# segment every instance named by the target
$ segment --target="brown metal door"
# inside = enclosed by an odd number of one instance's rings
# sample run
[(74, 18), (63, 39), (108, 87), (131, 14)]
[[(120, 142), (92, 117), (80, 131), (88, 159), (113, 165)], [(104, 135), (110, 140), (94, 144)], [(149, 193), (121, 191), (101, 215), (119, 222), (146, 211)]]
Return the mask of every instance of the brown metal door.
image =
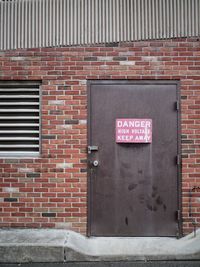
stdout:
[[(176, 236), (180, 234), (180, 225), (178, 221), (177, 214), (179, 207), (179, 197), (178, 178), (179, 166), (177, 161), (179, 150), (178, 131), (179, 127), (178, 104), (178, 94), (177, 83), (168, 81), (164, 82), (155, 81), (138, 82), (126, 81), (90, 81), (88, 84), (88, 93), (89, 97), (88, 102), (89, 119), (88, 136), (88, 164), (89, 190), (88, 235), (97, 236)], [(152, 119), (152, 143), (116, 143), (115, 136), (115, 123), (117, 118), (129, 118)]]

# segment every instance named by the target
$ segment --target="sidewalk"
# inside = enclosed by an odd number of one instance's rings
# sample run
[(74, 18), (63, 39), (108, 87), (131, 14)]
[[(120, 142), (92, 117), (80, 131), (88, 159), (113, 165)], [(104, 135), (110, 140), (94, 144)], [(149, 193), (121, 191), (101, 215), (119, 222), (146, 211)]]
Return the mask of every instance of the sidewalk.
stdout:
[(0, 263), (50, 262), (55, 262), (59, 263), (66, 262), (83, 262), (106, 261), (111, 262), (116, 261), (147, 261), (154, 260), (158, 261), (175, 260), (200, 260), (200, 228), (197, 233), (195, 238), (192, 234), (180, 239), (161, 237), (147, 237), (117, 238), (95, 237), (87, 238), (74, 232), (65, 230), (45, 229), (0, 229)]

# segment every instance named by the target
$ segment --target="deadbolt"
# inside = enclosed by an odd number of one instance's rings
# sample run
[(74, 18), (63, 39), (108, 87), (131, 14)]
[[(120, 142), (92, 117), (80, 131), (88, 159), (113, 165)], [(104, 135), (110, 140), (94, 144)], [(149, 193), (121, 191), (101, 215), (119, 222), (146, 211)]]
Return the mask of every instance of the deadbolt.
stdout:
[(96, 167), (100, 164), (99, 163), (98, 160), (94, 160), (93, 162), (93, 166)]

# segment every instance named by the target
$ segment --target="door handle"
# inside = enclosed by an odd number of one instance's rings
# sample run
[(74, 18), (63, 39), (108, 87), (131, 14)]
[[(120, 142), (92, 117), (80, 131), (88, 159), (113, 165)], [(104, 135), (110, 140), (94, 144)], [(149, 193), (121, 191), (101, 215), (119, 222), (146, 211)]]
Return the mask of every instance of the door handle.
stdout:
[(98, 146), (88, 146), (88, 154), (91, 154), (91, 152), (96, 151), (98, 151)]

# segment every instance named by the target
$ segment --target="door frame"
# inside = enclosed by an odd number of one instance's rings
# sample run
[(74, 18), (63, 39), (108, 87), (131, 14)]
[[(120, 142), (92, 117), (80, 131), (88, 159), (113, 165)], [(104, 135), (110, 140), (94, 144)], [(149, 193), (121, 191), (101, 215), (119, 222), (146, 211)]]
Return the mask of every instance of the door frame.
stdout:
[[(177, 163), (177, 205), (178, 209), (177, 214), (177, 221), (178, 227), (177, 238), (181, 238), (183, 236), (182, 221), (182, 165), (181, 142), (181, 108), (180, 85), (180, 80), (124, 80), (118, 79), (120, 80), (114, 79), (116, 80), (87, 80), (87, 147), (95, 144), (91, 144), (91, 125), (92, 121), (91, 117), (92, 115), (91, 106), (92, 108), (91, 101), (92, 100), (91, 93), (91, 89), (92, 85), (121, 85), (132, 85), (130, 84), (136, 85), (136, 84), (140, 85), (144, 84), (145, 85), (149, 84), (162, 85), (176, 85), (176, 96), (177, 106), (175, 107), (177, 110), (177, 156), (178, 154)], [(91, 215), (92, 211), (91, 204), (91, 175), (90, 173), (88, 151), (86, 151), (87, 155), (87, 226), (86, 233), (88, 237), (92, 236), (91, 233)]]

